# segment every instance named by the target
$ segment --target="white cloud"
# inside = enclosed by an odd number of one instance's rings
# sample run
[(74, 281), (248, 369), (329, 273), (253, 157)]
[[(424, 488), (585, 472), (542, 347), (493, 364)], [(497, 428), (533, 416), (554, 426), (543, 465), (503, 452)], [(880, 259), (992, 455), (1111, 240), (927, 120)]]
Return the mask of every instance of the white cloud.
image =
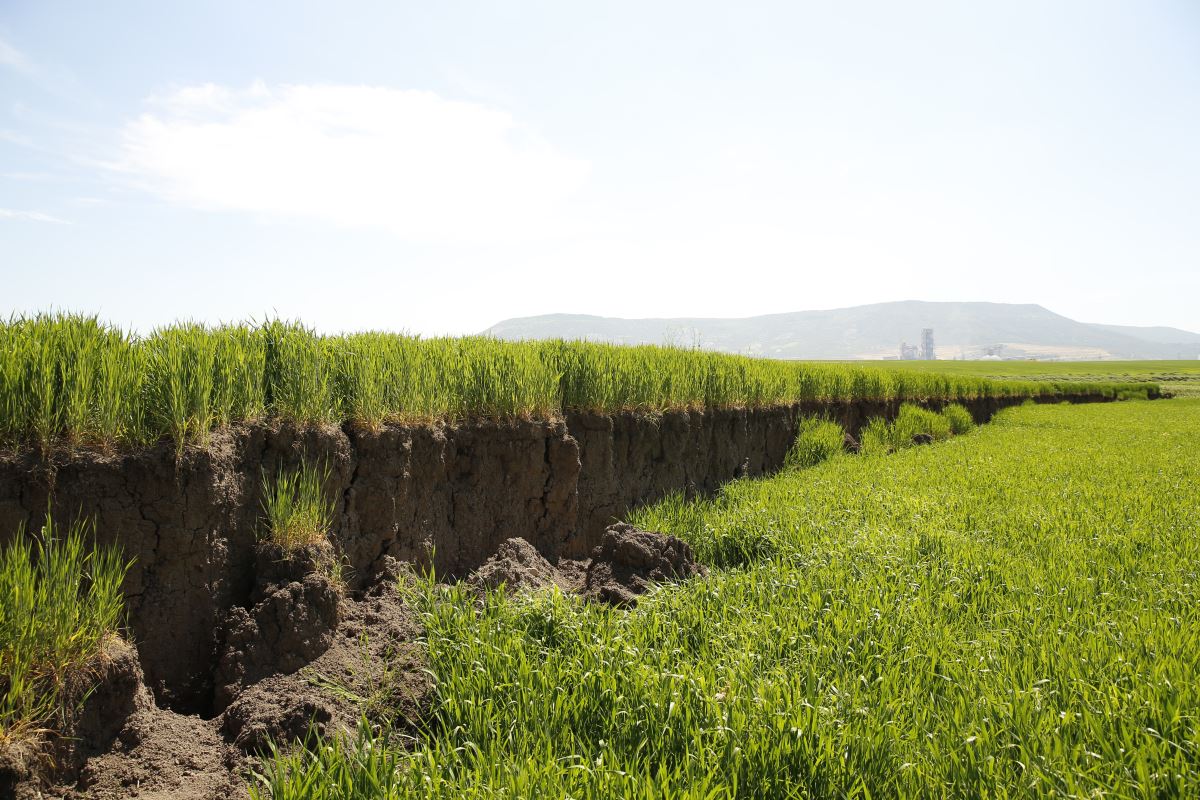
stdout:
[(0, 38), (0, 65), (10, 66), (22, 72), (27, 72), (31, 70), (31, 65), (27, 58), (18, 50), (4, 40)]
[(68, 221), (51, 215), (36, 211), (28, 211), (0, 208), (0, 219), (10, 219), (57, 224), (70, 224)]
[(235, 211), (330, 222), (338, 225), (380, 227), (412, 240), (498, 240), (542, 238), (563, 232), (563, 203), (586, 181), (588, 163), (562, 155), (506, 113), (477, 104), (445, 100), (434, 93), (365, 86), (301, 85), (270, 87), (257, 83), (242, 91), (211, 85), (187, 87), (151, 101), (151, 109), (125, 126), (122, 139), (123, 154), (117, 166), (136, 177), (144, 187), (179, 205), (208, 210)]

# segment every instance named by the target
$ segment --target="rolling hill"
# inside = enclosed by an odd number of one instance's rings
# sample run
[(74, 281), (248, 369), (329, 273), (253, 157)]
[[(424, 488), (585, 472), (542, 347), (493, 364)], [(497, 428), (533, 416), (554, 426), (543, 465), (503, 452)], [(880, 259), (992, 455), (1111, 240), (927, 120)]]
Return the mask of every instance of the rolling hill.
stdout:
[(933, 328), (938, 358), (980, 357), (1060, 359), (1194, 359), (1200, 356), (1200, 334), (1175, 328), (1108, 325), (1078, 322), (1035, 304), (901, 301), (829, 310), (795, 312), (734, 319), (714, 318), (667, 318), (625, 319), (582, 315), (556, 314), (509, 319), (490, 327), (485, 334), (508, 340), (562, 338), (633, 344), (672, 344), (714, 350), (795, 359), (856, 359), (897, 357), (901, 343), (918, 344), (923, 328)]

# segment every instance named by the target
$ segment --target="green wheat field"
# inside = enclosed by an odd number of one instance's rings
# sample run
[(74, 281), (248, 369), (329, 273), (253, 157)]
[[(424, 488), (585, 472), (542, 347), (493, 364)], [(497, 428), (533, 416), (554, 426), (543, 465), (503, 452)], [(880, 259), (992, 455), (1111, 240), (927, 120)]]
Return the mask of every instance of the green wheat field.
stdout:
[[(1200, 792), (1200, 398), (1144, 399), (1200, 375), (1184, 362), (1133, 364), (859, 364), (781, 362), (676, 349), (559, 342), (506, 343), (484, 338), (424, 339), (381, 332), (328, 337), (284, 321), (214, 327), (180, 324), (139, 337), (89, 317), (58, 314), (12, 319), (0, 326), (0, 442), (7, 446), (137, 447), (160, 441), (199, 447), (221, 426), (267, 419), (366, 426), (558, 415), (573, 409), (608, 411), (761, 407), (805, 401), (942, 401), (940, 413), (906, 403), (893, 421), (870, 420), (857, 454), (844, 452), (842, 428), (818, 415), (804, 421), (782, 472), (769, 478), (733, 481), (709, 499), (674, 496), (632, 514), (639, 528), (682, 536), (710, 569), (706, 577), (656, 587), (630, 611), (591, 604), (555, 589), (486, 594), (427, 575), (400, 586), (425, 625), (421, 643), (435, 688), (427, 713), (413, 728), (382, 730), (364, 722), (358, 735), (281, 748), (259, 762), (246, 787), (253, 800), (393, 800), (399, 798), (1187, 798)], [(0, 554), (0, 742), (34, 735), (66, 714), (63, 689), (122, 623), (120, 584), (130, 565), (117, 550), (88, 551), (86, 524), (56, 535), (51, 520), (39, 535), (21, 531)], [(323, 540), (329, 515), (315, 471), (263, 476), (271, 535), (283, 546)], [(958, 402), (987, 396), (1048, 399), (1083, 391), (1127, 402), (1024, 404), (977, 428)]]
[(374, 428), (385, 423), (489, 417), (552, 416), (569, 409), (607, 411), (770, 406), (802, 401), (964, 399), (991, 396), (1050, 396), (1081, 391), (1098, 391), (1108, 395), (1143, 394), (1156, 384), (1142, 380), (1092, 381), (1005, 379), (834, 363), (787, 362), (653, 346), (629, 347), (562, 341), (510, 343), (482, 337), (425, 339), (381, 332), (322, 337), (294, 321), (212, 326), (179, 323), (141, 338), (89, 316), (46, 314), (0, 322), (0, 443), (146, 444), (167, 437), (179, 443), (202, 442), (217, 426), (271, 416), (303, 423), (355, 423)]
[(707, 578), (658, 590), (629, 612), (590, 606), (553, 590), (516, 596), (492, 594), (481, 608), (468, 590), (429, 583), (413, 593), (424, 614), (431, 669), (438, 682), (434, 713), (418, 742), (359, 737), (267, 761), (255, 798), (830, 798), (1179, 798), (1200, 796), (1200, 609), (1196, 603), (1200, 564), (1200, 400), (1010, 408), (989, 426), (927, 446), (874, 455), (840, 455), (766, 479), (734, 482), (715, 498), (686, 504), (677, 497), (637, 514), (638, 525), (683, 536), (715, 567)]

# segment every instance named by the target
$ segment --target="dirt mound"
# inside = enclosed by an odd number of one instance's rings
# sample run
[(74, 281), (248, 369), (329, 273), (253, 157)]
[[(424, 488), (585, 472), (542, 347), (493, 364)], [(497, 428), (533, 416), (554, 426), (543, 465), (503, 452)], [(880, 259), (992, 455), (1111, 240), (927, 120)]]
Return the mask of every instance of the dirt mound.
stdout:
[(214, 710), (221, 712), (247, 687), (277, 673), (292, 673), (314, 660), (331, 646), (339, 619), (339, 589), (323, 570), (321, 554), (310, 550), (287, 555), (273, 545), (261, 545), (258, 557), (260, 579), (252, 597), (254, 604), (250, 609), (235, 607), (229, 611), (224, 624), (225, 638), (215, 672)]
[(496, 553), (471, 575), (468, 582), (481, 590), (494, 590), (503, 585), (509, 590), (546, 588), (552, 585), (563, 585), (563, 578), (558, 571), (532, 544), (521, 538), (510, 538), (501, 544)]
[(427, 708), (432, 684), (422, 669), (421, 653), (415, 640), (421, 631), (416, 617), (405, 603), (395, 578), (383, 580), (359, 600), (343, 599), (340, 604), (340, 621), (323, 653), (302, 667), (287, 674), (275, 674), (248, 688), (235, 699), (220, 718), (221, 732), (241, 750), (248, 753), (264, 752), (269, 742), (298, 741), (311, 729), (325, 736), (353, 731), (363, 714), (380, 726), (410, 728)]
[(138, 712), (125, 721), (122, 730), (108, 752), (88, 760), (81, 770), (76, 784), (53, 795), (74, 800), (113, 800), (128, 798), (147, 800), (227, 800), (245, 796), (245, 781), (241, 774), (250, 766), (237, 750), (222, 740), (213, 722), (156, 708)]
[[(92, 799), (142, 798), (196, 800), (223, 800), (244, 795), (244, 764), (238, 752), (222, 741), (213, 723), (157, 708), (146, 684), (136, 650), (125, 640), (114, 638), (106, 642), (100, 654), (67, 687), (68, 696), (77, 698), (64, 703), (72, 712), (48, 742), (29, 742), (0, 755), (0, 797)], [(9, 782), (4, 781), (5, 766), (24, 767), (20, 774), (9, 773)]]
[(640, 530), (628, 523), (619, 523), (609, 527), (604, 533), (601, 543), (593, 550), (591, 561), (587, 568), (581, 594), (588, 598), (624, 607), (636, 605), (638, 595), (643, 594), (652, 583), (679, 580), (707, 574), (706, 569), (697, 562), (689, 545), (677, 537)]
[(77, 710), (63, 728), (69, 733), (56, 747), (56, 762), (64, 767), (77, 769), (89, 756), (106, 751), (121, 730), (124, 720), (136, 713), (154, 708), (153, 697), (145, 685), (143, 673), (134, 647), (123, 639), (115, 637), (105, 642), (101, 652), (76, 680), (76, 685), (69, 688), (68, 695), (76, 698), (67, 702), (66, 706)]
[(530, 543), (520, 538), (508, 539), (467, 581), (479, 591), (493, 590), (503, 585), (509, 590), (546, 588), (554, 585), (589, 600), (624, 607), (635, 606), (638, 597), (654, 583), (680, 580), (707, 573), (704, 567), (697, 563), (689, 545), (677, 537), (641, 530), (627, 523), (618, 523), (607, 528), (599, 545), (592, 551), (590, 559), (561, 558), (553, 565)]
[(109, 750), (127, 718), (138, 712), (153, 708), (153, 699), (145, 684), (136, 651), (129, 643), (116, 636), (104, 642), (100, 652), (75, 675), (70, 676), (64, 690), (65, 717), (56, 723), (57, 730), (31, 739), (11, 741), (0, 745), (0, 797), (37, 797), (42, 784), (59, 776), (74, 775), (89, 757)]

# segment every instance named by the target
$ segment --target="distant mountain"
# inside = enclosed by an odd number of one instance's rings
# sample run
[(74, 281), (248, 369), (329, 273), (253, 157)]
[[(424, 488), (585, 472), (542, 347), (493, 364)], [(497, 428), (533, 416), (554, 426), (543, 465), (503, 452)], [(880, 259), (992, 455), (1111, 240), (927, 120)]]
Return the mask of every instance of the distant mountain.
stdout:
[(1093, 326), (1110, 332), (1128, 335), (1149, 342), (1174, 345), (1184, 343), (1193, 345), (1200, 342), (1200, 334), (1171, 327), (1124, 326), (1118, 325), (1092, 324)]
[(672, 344), (721, 351), (797, 359), (853, 359), (898, 357), (901, 343), (919, 344), (923, 327), (933, 329), (938, 358), (981, 357), (1061, 359), (1193, 359), (1200, 355), (1200, 334), (1172, 328), (1106, 325), (1078, 322), (1033, 304), (902, 301), (820, 311), (805, 311), (735, 319), (713, 318), (672, 318), (626, 319), (581, 315), (557, 314), (509, 319), (492, 326), (484, 333), (508, 340), (559, 338), (634, 344)]

